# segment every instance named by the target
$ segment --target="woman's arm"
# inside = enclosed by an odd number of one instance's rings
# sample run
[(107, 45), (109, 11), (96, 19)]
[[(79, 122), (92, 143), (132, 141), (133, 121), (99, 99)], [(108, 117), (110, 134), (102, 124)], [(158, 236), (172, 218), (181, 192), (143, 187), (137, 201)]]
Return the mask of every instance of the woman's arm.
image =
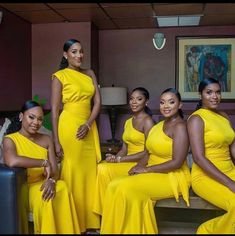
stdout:
[(60, 81), (55, 77), (52, 79), (51, 90), (51, 117), (52, 125), (53, 137), (55, 146), (55, 150), (57, 157), (61, 159), (63, 156), (63, 150), (61, 145), (59, 141), (58, 132), (58, 124), (59, 114), (62, 97), (62, 85)]
[(3, 154), (4, 162), (7, 166), (12, 167), (21, 167), (25, 168), (42, 167), (48, 167), (50, 166), (50, 162), (45, 162), (45, 159), (38, 159), (30, 158), (25, 156), (21, 156), (17, 154), (15, 143), (9, 138), (8, 137), (4, 137), (3, 142)]
[(58, 166), (55, 154), (53, 141), (52, 141), (51, 137), (47, 136), (48, 135), (43, 135), (44, 143), (45, 141), (48, 151), (48, 160), (50, 161), (51, 167), (51, 172), (49, 178), (46, 178), (46, 179), (41, 186), (40, 190), (43, 191), (42, 196), (43, 200), (47, 201), (54, 198), (56, 194), (56, 182), (59, 178), (59, 175)]
[(217, 181), (231, 189), (234, 193), (235, 191), (235, 182), (218, 169), (214, 164), (205, 157), (204, 133), (204, 124), (202, 120), (199, 116), (192, 116), (188, 121), (188, 130), (190, 142), (190, 145), (192, 152), (194, 162), (203, 169), (204, 172)]
[(57, 161), (55, 153), (54, 146), (53, 142), (50, 136), (45, 135), (45, 139), (47, 139), (48, 147), (48, 160), (50, 161), (51, 167), (51, 176), (49, 177), (53, 177), (54, 180), (58, 180), (59, 178), (58, 164)]

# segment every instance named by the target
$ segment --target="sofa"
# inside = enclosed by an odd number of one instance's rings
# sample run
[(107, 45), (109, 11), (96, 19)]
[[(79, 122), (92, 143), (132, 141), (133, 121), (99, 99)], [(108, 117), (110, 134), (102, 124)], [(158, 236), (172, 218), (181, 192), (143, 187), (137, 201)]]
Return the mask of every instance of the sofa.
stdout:
[(0, 162), (0, 234), (29, 234), (28, 215), (29, 210), (28, 195), (27, 174), (25, 168), (11, 168)]

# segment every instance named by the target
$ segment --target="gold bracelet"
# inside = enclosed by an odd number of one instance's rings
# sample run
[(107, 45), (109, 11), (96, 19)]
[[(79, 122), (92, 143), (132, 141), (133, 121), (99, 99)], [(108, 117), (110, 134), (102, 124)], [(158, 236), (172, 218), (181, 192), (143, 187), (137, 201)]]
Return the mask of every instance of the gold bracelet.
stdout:
[(117, 156), (116, 158), (118, 163), (119, 161), (120, 163), (120, 161), (122, 157), (121, 156)]
[(88, 127), (89, 131), (91, 127), (90, 126), (88, 123), (86, 123), (84, 124)]
[(57, 183), (56, 182), (56, 180), (50, 177), (48, 180), (52, 181), (53, 184)]
[(47, 167), (49, 163), (50, 162), (46, 159), (44, 160), (43, 161), (41, 166), (43, 167)]

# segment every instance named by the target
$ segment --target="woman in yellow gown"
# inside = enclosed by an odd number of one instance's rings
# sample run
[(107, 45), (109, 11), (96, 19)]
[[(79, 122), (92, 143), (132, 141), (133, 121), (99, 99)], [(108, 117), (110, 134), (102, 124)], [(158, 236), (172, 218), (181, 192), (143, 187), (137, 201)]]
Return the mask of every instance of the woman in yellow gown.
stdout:
[[(80, 226), (83, 233), (89, 230), (100, 228), (100, 217), (92, 211), (94, 196), (96, 179), (97, 163), (101, 160), (101, 156), (98, 132), (95, 120), (100, 110), (100, 95), (95, 75), (93, 71), (89, 69), (82, 69), (81, 65), (83, 57), (83, 50), (80, 42), (74, 39), (69, 39), (64, 45), (64, 52), (59, 71), (52, 75), (51, 107), (52, 107), (52, 120), (53, 134), (56, 153), (58, 158), (62, 159), (61, 166), (61, 177), (67, 184), (74, 197), (75, 206), (77, 211)], [(62, 112), (59, 114), (61, 102), (63, 103)]]
[(232, 160), (235, 160), (235, 134), (230, 122), (227, 114), (218, 110), (221, 99), (221, 86), (217, 80), (210, 78), (200, 82), (198, 90), (201, 98), (198, 108), (188, 119), (188, 129), (190, 140), (190, 144), (194, 161), (191, 172), (192, 178), (192, 187), (195, 193), (209, 202), (227, 211), (224, 215), (215, 218), (207, 221), (200, 225), (197, 231), (198, 234), (235, 234), (235, 167)]
[(124, 175), (128, 175), (128, 171), (139, 161), (141, 157), (143, 157), (146, 151), (145, 148), (145, 140), (148, 135), (149, 131), (153, 126), (154, 122), (151, 116), (152, 116), (151, 110), (148, 108), (147, 104), (149, 100), (149, 93), (144, 87), (138, 87), (132, 90), (129, 100), (129, 105), (132, 112), (132, 116), (126, 120), (124, 127), (123, 137), (123, 142), (122, 147), (119, 152), (115, 155), (109, 154), (111, 153), (106, 154), (106, 160), (98, 164), (97, 180), (96, 189), (94, 200), (94, 206), (93, 210), (98, 214), (102, 215), (103, 201), (106, 189), (110, 181), (116, 177)]
[(4, 137), (3, 143), (4, 157), (5, 164), (11, 167), (22, 167), (27, 168), (27, 178), (29, 190), (29, 210), (33, 213), (34, 227), (34, 234), (79, 234), (81, 233), (72, 195), (69, 191), (64, 181), (58, 179), (58, 173), (56, 157), (55, 156), (53, 143), (51, 139), (48, 135), (37, 133), (42, 124), (43, 118), (43, 111), (39, 104), (33, 101), (27, 101), (23, 106), (18, 119), (22, 122), (15, 123), (11, 123), (7, 131), (8, 134)]
[(146, 148), (149, 154), (140, 160), (136, 166), (132, 167), (128, 174), (131, 176), (123, 176), (115, 178), (108, 186), (105, 195), (103, 207), (101, 230), (101, 234), (154, 234), (158, 233), (157, 224), (154, 209), (154, 202), (160, 199), (175, 197), (177, 202), (180, 194), (189, 206), (188, 192), (190, 184), (190, 173), (186, 161), (189, 145), (186, 123), (182, 118), (181, 105), (181, 98), (179, 93), (173, 88), (169, 88), (162, 92), (160, 100), (160, 111), (166, 119), (156, 124), (150, 131), (146, 141)]

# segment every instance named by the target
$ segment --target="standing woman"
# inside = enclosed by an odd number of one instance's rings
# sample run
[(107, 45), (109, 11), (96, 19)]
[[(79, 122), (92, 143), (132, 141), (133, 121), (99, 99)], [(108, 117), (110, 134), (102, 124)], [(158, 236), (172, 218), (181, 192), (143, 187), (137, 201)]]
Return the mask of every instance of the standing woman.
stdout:
[(153, 126), (148, 135), (146, 142), (146, 148), (149, 154), (147, 162), (140, 160), (136, 166), (132, 167), (128, 174), (131, 176), (122, 176), (111, 181), (107, 188), (104, 200), (101, 229), (101, 234), (157, 234), (158, 230), (155, 215), (153, 201), (157, 201), (160, 199), (175, 198), (177, 202), (180, 194), (189, 206), (189, 200), (190, 172), (186, 162), (189, 146), (188, 135), (185, 121), (183, 120), (181, 108), (181, 98), (179, 93), (173, 88), (169, 88), (162, 92), (160, 99), (160, 111), (165, 119)]
[(34, 232), (36, 234), (79, 234), (80, 232), (79, 225), (73, 198), (64, 181), (58, 179), (59, 175), (58, 174), (57, 161), (55, 155), (53, 142), (48, 135), (38, 133), (43, 121), (43, 111), (41, 107), (37, 102), (29, 100), (24, 104), (18, 117), (9, 126), (7, 130), (7, 134), (4, 138), (3, 143), (3, 151), (5, 164), (10, 167), (22, 167), (27, 168), (27, 179), (29, 190), (29, 206), (30, 210), (33, 214)]
[[(100, 226), (99, 216), (92, 211), (92, 206), (95, 188), (97, 162), (101, 161), (101, 156), (98, 132), (95, 120), (99, 113), (101, 104), (99, 91), (95, 74), (91, 69), (82, 69), (81, 67), (83, 56), (83, 51), (81, 43), (75, 39), (70, 39), (64, 43), (63, 52), (63, 57), (60, 66), (60, 70), (52, 75), (51, 105), (52, 109), (52, 121), (55, 150), (58, 158), (62, 160), (61, 165), (61, 177), (67, 184), (73, 195), (81, 229), (84, 234), (89, 229), (98, 229)], [(59, 114), (61, 102), (63, 103), (62, 112)]]
[(195, 193), (209, 202), (225, 210), (225, 214), (205, 222), (199, 226), (197, 233), (202, 234), (235, 234), (235, 167), (232, 160), (233, 158), (235, 161), (235, 134), (227, 114), (219, 110), (219, 105), (221, 101), (221, 87), (218, 81), (212, 78), (201, 80), (198, 91), (201, 99), (198, 108), (188, 119), (188, 129), (190, 140), (190, 144), (194, 161), (191, 172), (192, 178), (192, 187)]
[(107, 186), (111, 180), (119, 176), (128, 175), (128, 171), (146, 154), (145, 145), (145, 141), (152, 126), (153, 128), (154, 122), (152, 118), (152, 113), (147, 104), (149, 100), (149, 93), (144, 87), (138, 87), (132, 90), (129, 100), (129, 105), (132, 112), (131, 117), (126, 120), (124, 127), (123, 137), (123, 142), (122, 147), (116, 155), (106, 154), (106, 160), (98, 164), (98, 169), (96, 189), (96, 193), (94, 199), (94, 211), (102, 216), (103, 201), (105, 193)]

